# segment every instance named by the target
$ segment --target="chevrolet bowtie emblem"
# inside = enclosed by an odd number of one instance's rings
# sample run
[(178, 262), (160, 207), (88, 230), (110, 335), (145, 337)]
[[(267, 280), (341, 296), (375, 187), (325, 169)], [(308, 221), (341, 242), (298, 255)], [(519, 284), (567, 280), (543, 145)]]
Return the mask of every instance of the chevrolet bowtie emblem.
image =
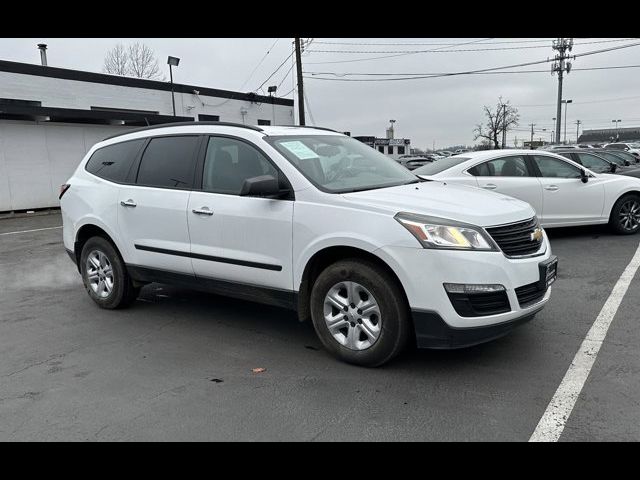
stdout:
[(542, 231), (540, 228), (536, 228), (531, 234), (530, 237), (531, 241), (541, 241), (543, 236)]

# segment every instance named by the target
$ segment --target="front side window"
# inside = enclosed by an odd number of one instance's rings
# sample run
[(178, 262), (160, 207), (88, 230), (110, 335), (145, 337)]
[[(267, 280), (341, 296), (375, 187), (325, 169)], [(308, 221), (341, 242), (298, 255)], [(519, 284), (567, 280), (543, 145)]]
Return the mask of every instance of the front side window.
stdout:
[(474, 167), (469, 170), (469, 173), (475, 176), (491, 176), (514, 177), (525, 177), (529, 176), (525, 160), (522, 156), (511, 156), (500, 158), (485, 162)]
[(297, 136), (270, 136), (264, 138), (310, 181), (322, 190), (334, 193), (341, 193), (387, 187), (419, 182), (419, 180), (403, 166), (359, 141), (349, 137), (334, 135), (301, 135)]
[(197, 147), (199, 136), (169, 136), (167, 137), (159, 137), (151, 139), (141, 159), (136, 183), (140, 185), (157, 187), (187, 189), (192, 188)]
[(87, 163), (85, 168), (89, 172), (99, 177), (115, 182), (124, 182), (130, 169), (132, 164), (146, 139), (137, 139), (139, 140), (128, 141), (103, 147), (95, 151)]
[(269, 175), (278, 178), (278, 170), (266, 159), (264, 155), (255, 148), (247, 143), (236, 139), (224, 137), (209, 137), (204, 165), (202, 187), (204, 191), (235, 195), (239, 194), (246, 179), (260, 176)]
[(581, 178), (581, 174), (580, 169), (575, 166), (561, 160), (551, 157), (535, 155), (534, 157), (534, 161), (539, 170), (542, 177), (559, 178)]

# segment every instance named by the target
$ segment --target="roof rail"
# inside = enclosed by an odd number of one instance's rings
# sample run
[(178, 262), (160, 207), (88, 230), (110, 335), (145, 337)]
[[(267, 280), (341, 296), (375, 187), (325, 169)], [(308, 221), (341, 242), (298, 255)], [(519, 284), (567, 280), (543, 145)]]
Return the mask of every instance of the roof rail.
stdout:
[(289, 127), (306, 128), (322, 130), (329, 131), (337, 133), (342, 133), (335, 130), (329, 128), (323, 127), (314, 126), (302, 125), (276, 125), (278, 126), (285, 127)]
[(133, 129), (107, 137), (102, 140), (106, 140), (134, 133), (156, 129), (163, 128), (168, 128), (176, 126), (198, 126), (202, 125), (225, 126), (229, 126), (250, 129), (256, 131), (262, 132), (263, 129), (255, 126), (229, 122), (203, 121), (188, 121), (186, 122), (176, 122), (160, 124)]

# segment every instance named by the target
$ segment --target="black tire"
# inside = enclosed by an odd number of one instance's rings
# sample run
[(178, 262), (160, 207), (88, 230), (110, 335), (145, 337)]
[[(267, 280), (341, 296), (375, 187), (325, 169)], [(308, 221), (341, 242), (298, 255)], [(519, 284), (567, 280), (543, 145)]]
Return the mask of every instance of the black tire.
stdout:
[(640, 230), (640, 222), (634, 221), (625, 225), (625, 213), (629, 211), (630, 208), (640, 209), (640, 195), (634, 194), (627, 194), (618, 199), (614, 205), (610, 214), (609, 225), (613, 232), (622, 235), (626, 235), (638, 233)]
[[(113, 309), (124, 308), (132, 304), (136, 299), (140, 291), (140, 287), (134, 287), (133, 283), (127, 271), (123, 260), (116, 248), (111, 242), (102, 237), (91, 237), (83, 246), (80, 258), (80, 268), (84, 286), (92, 300), (99, 306), (106, 309)], [(108, 294), (103, 297), (94, 291), (88, 278), (88, 271), (87, 262), (89, 255), (93, 252), (100, 252), (105, 255), (112, 269), (113, 286)]]
[[(315, 331), (325, 348), (335, 356), (348, 363), (371, 367), (379, 366), (389, 361), (403, 350), (411, 335), (412, 323), (410, 319), (409, 309), (402, 291), (396, 279), (375, 263), (361, 259), (346, 259), (328, 266), (317, 278), (313, 286), (310, 297), (311, 316)], [(360, 350), (350, 349), (340, 343), (331, 333), (324, 317), (324, 304), (326, 295), (334, 286), (345, 281), (356, 282), (370, 292), (379, 306), (381, 320), (379, 336), (375, 342), (367, 348)]]

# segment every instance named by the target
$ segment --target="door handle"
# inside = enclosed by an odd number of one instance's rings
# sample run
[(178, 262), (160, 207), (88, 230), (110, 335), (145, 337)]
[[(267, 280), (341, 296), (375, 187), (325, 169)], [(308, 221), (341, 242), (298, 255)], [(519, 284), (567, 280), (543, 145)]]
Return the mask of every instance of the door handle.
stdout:
[(483, 186), (483, 188), (493, 190), (497, 188), (497, 185), (493, 184), (487, 184)]
[(211, 216), (215, 212), (211, 211), (208, 207), (203, 207), (200, 209), (194, 209), (191, 211), (195, 214), (202, 215), (206, 215)]
[(120, 202), (121, 206), (126, 207), (135, 207), (138, 205), (131, 199), (126, 200), (128, 201), (122, 201)]
[(546, 189), (544, 190), (552, 191), (556, 191), (560, 188), (556, 185), (548, 185), (544, 187)]

